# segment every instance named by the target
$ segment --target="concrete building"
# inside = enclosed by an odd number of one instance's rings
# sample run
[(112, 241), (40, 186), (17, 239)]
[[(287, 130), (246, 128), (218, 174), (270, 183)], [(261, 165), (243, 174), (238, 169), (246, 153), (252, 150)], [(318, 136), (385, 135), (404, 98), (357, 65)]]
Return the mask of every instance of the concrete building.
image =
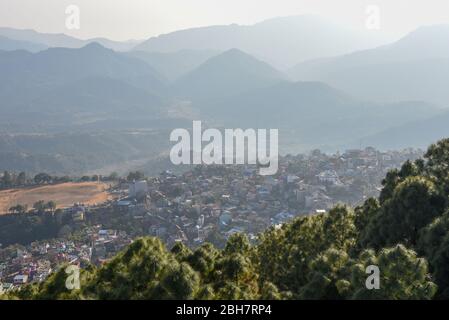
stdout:
[(130, 198), (134, 198), (145, 195), (148, 191), (148, 188), (147, 181), (143, 180), (139, 181), (135, 181), (130, 183), (129, 186), (129, 196)]

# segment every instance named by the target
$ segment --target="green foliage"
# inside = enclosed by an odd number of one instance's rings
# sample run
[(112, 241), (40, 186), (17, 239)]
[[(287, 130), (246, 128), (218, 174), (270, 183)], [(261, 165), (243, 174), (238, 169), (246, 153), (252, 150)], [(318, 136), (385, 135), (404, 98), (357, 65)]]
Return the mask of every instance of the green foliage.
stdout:
[(363, 205), (355, 208), (355, 220), (354, 222), (357, 229), (358, 230), (363, 230), (374, 217), (378, 214), (380, 207), (379, 201), (374, 198), (370, 198), (365, 201)]
[(172, 255), (168, 252), (163, 244), (159, 239), (153, 238), (142, 238), (133, 242), (126, 251), (119, 254), (102, 268), (97, 273), (94, 281), (88, 283), (85, 292), (86, 295), (102, 299), (146, 299), (157, 298), (159, 293), (164, 289), (160, 281), (169, 273), (174, 272), (173, 268), (176, 267), (176, 261)]
[(333, 248), (331, 248), (320, 254), (310, 263), (310, 271), (308, 275), (308, 283), (300, 289), (299, 296), (302, 299), (339, 299), (343, 298), (349, 284), (343, 280), (347, 276), (350, 263), (350, 258), (346, 252)]
[[(412, 250), (408, 249), (402, 245), (398, 245), (395, 247), (382, 249), (377, 257), (371, 249), (361, 253), (359, 259), (352, 269), (351, 282), (354, 291), (351, 297), (353, 299), (431, 299), (436, 293), (437, 287), (430, 279), (426, 260), (422, 258), (418, 258), (416, 253)], [(370, 265), (374, 265), (378, 267), (380, 271), (380, 286), (379, 290), (368, 290), (365, 285), (367, 276), (366, 267)]]
[(210, 279), (210, 278), (215, 267), (215, 263), (220, 255), (220, 253), (215, 247), (210, 244), (206, 243), (197, 249), (191, 254), (184, 259), (193, 267), (193, 269), (201, 273), (206, 279)]
[(438, 297), (440, 298), (449, 299), (449, 210), (443, 216), (436, 218), (433, 222), (423, 229), (421, 230), (418, 249), (423, 252), (428, 259), (432, 267), (435, 280), (439, 287)]
[(11, 175), (8, 171), (4, 171), (3, 175), (0, 181), (3, 188), (8, 188), (12, 186), (13, 184), (13, 179)]
[(14, 206), (10, 208), (9, 207), (9, 212), (13, 213), (17, 213), (22, 214), (26, 213), (28, 209), (28, 207), (27, 205), (23, 205), (17, 204), (19, 205)]
[(248, 238), (245, 235), (241, 234), (234, 234), (232, 235), (231, 235), (227, 242), (224, 250), (224, 254), (230, 255), (231, 254), (241, 253), (242, 254), (246, 254), (250, 252), (251, 248)]
[(46, 173), (40, 173), (36, 175), (35, 174), (34, 181), (37, 185), (38, 184), (48, 183), (52, 181), (52, 180), (51, 176)]
[(418, 160), (414, 164), (410, 161), (406, 161), (402, 166), (400, 170), (394, 169), (388, 172), (385, 179), (382, 182), (383, 188), (381, 192), (378, 200), (382, 203), (388, 199), (392, 197), (395, 189), (398, 185), (400, 183), (406, 178), (420, 175), (423, 171), (423, 166), (422, 162)]
[(155, 291), (156, 296), (149, 296), (155, 299), (194, 299), (199, 291), (200, 283), (199, 275), (192, 268), (189, 264), (182, 262), (184, 263), (177, 263), (169, 268)]
[(41, 212), (39, 211), (43, 211), (47, 208), (46, 207), (45, 201), (41, 200), (38, 201), (33, 204), (33, 208), (38, 211)]
[(136, 171), (134, 172), (130, 172), (127, 177), (127, 181), (136, 181), (144, 179), (145, 177), (144, 173), (140, 171)]
[(258, 263), (261, 277), (273, 283), (280, 289), (287, 292), (291, 292), (298, 297), (304, 298), (307, 291), (304, 287), (312, 281), (325, 281), (315, 277), (313, 261), (320, 255), (329, 249), (341, 250), (346, 253), (353, 248), (356, 242), (357, 231), (355, 227), (355, 213), (346, 206), (337, 206), (327, 214), (323, 214), (301, 217), (277, 230), (272, 229), (262, 235), (257, 250)]
[(17, 213), (6, 215), (0, 215), (0, 242), (5, 246), (16, 243), (23, 244), (27, 244), (34, 241), (45, 239), (54, 238), (56, 237), (61, 226), (58, 222), (58, 219), (50, 213), (43, 212), (40, 214), (24, 213), (18, 212), (16, 207)]
[(449, 139), (444, 139), (439, 141), (436, 144), (432, 144), (428, 149), (424, 157), (428, 159), (427, 167), (427, 171), (431, 174), (444, 181), (448, 180), (449, 170)]
[(365, 235), (365, 243), (371, 244), (375, 247), (390, 245), (401, 242), (412, 246), (416, 245), (419, 230), (427, 225), (437, 216), (443, 212), (445, 205), (445, 199), (440, 193), (437, 187), (433, 181), (424, 177), (408, 177), (396, 186), (393, 193), (389, 199), (385, 200), (382, 207), (369, 223), (367, 227), (368, 229)]

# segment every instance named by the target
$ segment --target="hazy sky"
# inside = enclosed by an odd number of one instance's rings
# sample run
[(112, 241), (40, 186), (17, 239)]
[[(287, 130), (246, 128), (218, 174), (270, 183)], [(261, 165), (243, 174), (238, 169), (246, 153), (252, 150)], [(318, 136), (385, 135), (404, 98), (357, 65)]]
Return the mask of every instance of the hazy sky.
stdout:
[[(399, 36), (421, 25), (449, 23), (449, 0), (443, 0), (0, 0), (0, 26), (33, 29), (41, 32), (64, 33), (81, 38), (104, 37), (118, 40), (135, 39), (142, 39), (180, 29), (210, 25), (238, 23), (239, 24), (252, 24), (271, 17), (306, 14), (319, 14), (361, 29), (365, 25), (367, 5), (378, 5), (381, 11), (381, 31)], [(79, 30), (67, 30), (65, 23), (66, 18), (65, 9), (70, 4), (78, 5), (80, 9), (80, 17), (81, 25)]]

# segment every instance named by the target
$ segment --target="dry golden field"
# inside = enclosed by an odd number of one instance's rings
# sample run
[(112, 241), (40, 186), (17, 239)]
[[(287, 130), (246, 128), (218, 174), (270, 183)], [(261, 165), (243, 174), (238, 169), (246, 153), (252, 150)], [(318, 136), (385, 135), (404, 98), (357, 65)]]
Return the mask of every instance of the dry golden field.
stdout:
[(107, 191), (109, 184), (96, 182), (84, 182), (76, 183), (70, 182), (54, 185), (42, 186), (29, 188), (1, 190), (0, 192), (0, 214), (8, 213), (9, 208), (18, 204), (24, 205), (27, 204), (29, 209), (32, 208), (33, 204), (40, 200), (48, 201), (52, 200), (56, 202), (58, 208), (63, 208), (72, 206), (75, 203), (83, 203), (88, 205), (99, 204), (113, 198)]

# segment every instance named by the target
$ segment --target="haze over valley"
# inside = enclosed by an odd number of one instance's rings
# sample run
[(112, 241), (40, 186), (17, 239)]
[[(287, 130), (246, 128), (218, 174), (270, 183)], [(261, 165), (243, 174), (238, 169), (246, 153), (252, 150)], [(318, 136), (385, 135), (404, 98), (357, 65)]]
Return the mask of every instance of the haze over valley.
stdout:
[[(449, 96), (446, 88), (449, 72), (449, 25), (421, 27), (390, 44), (374, 33), (356, 31), (327, 21), (319, 16), (303, 15), (270, 19), (253, 25), (227, 25), (186, 29), (139, 41), (120, 42), (101, 39), (82, 40), (62, 34), (45, 34), (30, 30), (0, 28), (0, 120), (1, 166), (13, 170), (64, 172), (84, 172), (137, 161), (141, 162), (165, 156), (169, 144), (167, 132), (177, 127), (190, 128), (192, 120), (202, 119), (206, 126), (252, 128), (280, 128), (280, 153), (298, 153), (318, 148), (331, 152), (359, 146), (383, 148), (423, 147), (449, 133), (442, 119), (449, 117)], [(392, 134), (397, 131), (417, 131), (426, 133), (416, 140), (413, 134)], [(63, 147), (68, 144), (77, 145), (76, 152)]]

